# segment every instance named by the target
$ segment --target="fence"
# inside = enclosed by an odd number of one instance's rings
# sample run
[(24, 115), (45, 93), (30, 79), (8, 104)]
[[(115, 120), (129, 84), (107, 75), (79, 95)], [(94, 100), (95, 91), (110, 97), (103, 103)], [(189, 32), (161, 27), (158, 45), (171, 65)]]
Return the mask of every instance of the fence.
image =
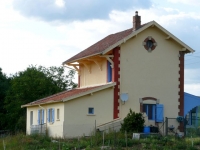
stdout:
[(1, 138), (6, 136), (10, 134), (10, 131), (8, 130), (0, 130), (0, 136)]
[(31, 128), (30, 132), (31, 130), (31, 134), (46, 134), (46, 124), (43, 124), (39, 125), (31, 125), (30, 129)]

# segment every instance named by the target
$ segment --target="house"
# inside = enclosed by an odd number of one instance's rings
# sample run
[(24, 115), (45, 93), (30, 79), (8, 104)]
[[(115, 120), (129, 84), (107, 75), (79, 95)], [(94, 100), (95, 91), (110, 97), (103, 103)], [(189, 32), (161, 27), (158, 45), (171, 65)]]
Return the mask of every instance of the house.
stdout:
[[(130, 108), (136, 112), (142, 112), (146, 118), (145, 125), (152, 125), (160, 128), (163, 124), (165, 117), (174, 118), (180, 116), (184, 116), (184, 55), (188, 53), (194, 52), (194, 50), (180, 40), (160, 25), (154, 21), (149, 22), (145, 24), (141, 24), (141, 18), (136, 10), (135, 16), (133, 16), (133, 26), (129, 29), (113, 34), (109, 35), (71, 58), (63, 62), (63, 65), (74, 67), (78, 73), (78, 83), (79, 87), (69, 91), (65, 91), (33, 102), (22, 106), (27, 108), (27, 135), (34, 131), (38, 132), (44, 128), (50, 136), (70, 137), (86, 135), (90, 135), (96, 129), (100, 127), (103, 128), (107, 125), (113, 125), (115, 122), (120, 121), (128, 114)], [(183, 124), (174, 120), (172, 123), (180, 133), (183, 131)], [(43, 124), (37, 130), (33, 127)]]
[(184, 116), (186, 117), (187, 121), (186, 127), (199, 127), (200, 125), (200, 97), (196, 96), (193, 95), (188, 93), (184, 93)]

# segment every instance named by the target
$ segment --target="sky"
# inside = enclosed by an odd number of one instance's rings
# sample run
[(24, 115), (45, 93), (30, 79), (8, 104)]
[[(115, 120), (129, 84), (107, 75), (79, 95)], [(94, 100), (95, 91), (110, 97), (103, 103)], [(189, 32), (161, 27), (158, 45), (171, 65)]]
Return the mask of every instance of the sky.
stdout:
[(200, 96), (200, 8), (200, 0), (122, 0), (65, 0), (7, 0), (5, 1), (0, 1), (0, 67), (8, 76), (17, 72), (25, 70), (30, 65), (41, 65), (46, 67), (53, 66), (60, 66), (64, 61), (110, 34), (118, 32), (132, 27), (132, 16), (134, 16), (136, 11), (138, 11), (142, 21), (142, 24), (154, 20), (178, 38), (195, 50), (195, 53), (185, 55), (185, 92)]

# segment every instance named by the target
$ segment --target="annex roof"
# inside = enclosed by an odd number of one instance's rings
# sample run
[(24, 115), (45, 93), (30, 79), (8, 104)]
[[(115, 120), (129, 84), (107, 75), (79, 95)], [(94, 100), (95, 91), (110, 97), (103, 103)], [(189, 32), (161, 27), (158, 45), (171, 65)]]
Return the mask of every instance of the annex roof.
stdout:
[(107, 88), (114, 86), (116, 84), (113, 82), (111, 82), (106, 84), (93, 86), (89, 87), (77, 88), (67, 91), (64, 91), (47, 97), (37, 100), (27, 104), (21, 106), (21, 108), (26, 107), (38, 105), (45, 104), (60, 102), (63, 102), (71, 100), (79, 97), (84, 96), (88, 94), (94, 93), (95, 92), (100, 91)]
[(193, 52), (194, 52), (194, 50), (183, 42), (168, 31), (156, 22), (155, 21), (151, 21), (151, 22), (141, 25), (141, 26), (139, 29), (135, 30), (132, 28), (113, 34), (109, 35), (96, 43), (92, 45), (86, 49), (82, 51), (74, 56), (63, 62), (63, 65), (75, 62), (78, 60), (86, 58), (91, 56), (98, 55), (103, 55), (107, 53), (109, 51), (123, 43), (134, 36), (135, 36), (146, 29), (150, 27), (156, 27), (166, 34), (167, 36), (167, 38), (171, 38), (172, 39), (176, 42), (183, 46), (183, 47), (182, 51)]

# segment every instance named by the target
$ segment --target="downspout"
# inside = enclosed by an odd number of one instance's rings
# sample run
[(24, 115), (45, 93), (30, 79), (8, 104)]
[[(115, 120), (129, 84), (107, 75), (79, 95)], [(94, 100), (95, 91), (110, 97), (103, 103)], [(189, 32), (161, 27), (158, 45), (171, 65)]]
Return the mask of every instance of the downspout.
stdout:
[[(46, 129), (47, 131), (47, 109), (43, 108), (45, 107), (40, 106), (40, 103), (38, 106), (43, 109), (46, 110)], [(47, 133), (48, 132), (46, 132), (46, 133)]]

